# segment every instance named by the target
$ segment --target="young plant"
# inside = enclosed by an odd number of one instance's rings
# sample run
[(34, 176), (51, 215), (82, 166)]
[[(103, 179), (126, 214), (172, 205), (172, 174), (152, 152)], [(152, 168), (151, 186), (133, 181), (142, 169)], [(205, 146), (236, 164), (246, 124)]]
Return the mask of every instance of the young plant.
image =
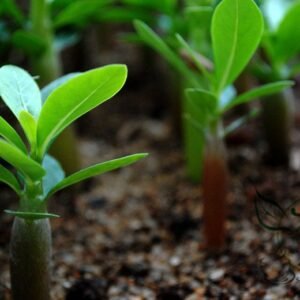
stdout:
[[(261, 53), (260, 58), (255, 66), (255, 73), (261, 82), (266, 83), (276, 80), (283, 80), (293, 78), (300, 72), (300, 66), (296, 56), (300, 54), (300, 44), (297, 42), (300, 37), (299, 19), (300, 11), (300, 1), (282, 1), (266, 0), (262, 2), (261, 7), (265, 17), (266, 29), (261, 45)], [(266, 139), (268, 146), (268, 152), (270, 161), (274, 164), (278, 164), (289, 165), (291, 141), (291, 133), (293, 125), (295, 100), (292, 88), (267, 97), (262, 101), (263, 109), (263, 119)]]
[[(11, 65), (7, 65), (0, 68), (0, 94), (3, 100), (16, 117), (24, 131), (27, 140), (26, 144), (14, 129), (4, 118), (0, 117), (0, 157), (17, 170), (13, 173), (0, 164), (0, 181), (5, 183), (15, 191), (19, 198), (19, 207), (17, 211), (5, 210), (9, 214), (15, 217), (11, 236), (10, 253), (11, 279), (13, 300), (50, 300), (49, 287), (51, 252), (51, 233), (49, 219), (59, 216), (47, 212), (47, 204), (51, 196), (62, 189), (94, 176), (129, 165), (146, 156), (146, 154), (135, 154), (94, 165), (66, 177), (58, 162), (46, 152), (59, 134), (79, 117), (108, 100), (122, 88), (127, 76), (126, 65), (110, 65), (82, 73), (63, 77), (42, 91), (42, 95), (37, 85), (31, 76), (22, 69)], [(47, 98), (43, 104), (42, 97)]]
[[(187, 67), (185, 63), (148, 27), (140, 22), (136, 22), (136, 27), (141, 37), (161, 53), (174, 66), (179, 70), (193, 87), (186, 90), (189, 106), (192, 110), (193, 114), (187, 114), (187, 118), (194, 127), (198, 129), (198, 139), (202, 140), (205, 151), (198, 153), (199, 157), (203, 157), (203, 187), (204, 209), (203, 213), (205, 240), (208, 248), (221, 248), (224, 243), (225, 237), (226, 202), (228, 187), (228, 173), (226, 159), (226, 150), (224, 144), (224, 136), (242, 124), (247, 117), (243, 117), (223, 129), (222, 118), (228, 110), (240, 104), (249, 102), (259, 96), (275, 93), (293, 84), (289, 81), (278, 82), (259, 87), (237, 96), (232, 85), (235, 80), (243, 70), (257, 49), (263, 33), (263, 17), (257, 6), (253, 0), (222, 0), (213, 13), (211, 27), (212, 50), (214, 59), (213, 63), (199, 55), (181, 36), (177, 35), (178, 41), (190, 56), (198, 70), (197, 74)], [(214, 64), (214, 69), (210, 68)]]

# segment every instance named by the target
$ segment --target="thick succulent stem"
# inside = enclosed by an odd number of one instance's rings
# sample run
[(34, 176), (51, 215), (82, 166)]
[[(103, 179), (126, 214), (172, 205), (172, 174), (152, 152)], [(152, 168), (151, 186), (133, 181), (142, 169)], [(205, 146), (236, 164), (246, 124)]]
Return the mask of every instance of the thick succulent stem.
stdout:
[(204, 231), (206, 247), (209, 249), (216, 250), (220, 249), (224, 245), (226, 232), (225, 226), (226, 224), (226, 213), (229, 177), (227, 167), (225, 150), (222, 138), (223, 137), (213, 134), (208, 137), (204, 157), (203, 181), (202, 185), (203, 191), (204, 206), (203, 207), (203, 213)]
[(16, 217), (13, 224), (10, 247), (10, 261), (11, 281), (13, 300), (50, 300), (50, 271), (51, 249), (51, 234), (50, 223), (48, 219), (44, 219), (33, 221), (26, 220)]
[(291, 137), (291, 132), (293, 124), (294, 106), (294, 98), (293, 91), (290, 89), (285, 90), (285, 91), (272, 95), (265, 97), (262, 102), (263, 108), (263, 121), (265, 133), (268, 149), (268, 156), (272, 164), (279, 165), (288, 165), (290, 157)]
[[(45, 43), (45, 49), (38, 55), (31, 58), (31, 63), (34, 73), (39, 76), (38, 84), (42, 87), (61, 76), (62, 74), (62, 67), (60, 58), (54, 46), (54, 35), (48, 9), (49, 9), (49, 3), (45, 0), (31, 0), (30, 16), (32, 28), (32, 32), (41, 37)], [(64, 130), (54, 143), (50, 152), (59, 160), (67, 174), (72, 173), (80, 169), (80, 163), (76, 135), (74, 128), (72, 126)]]

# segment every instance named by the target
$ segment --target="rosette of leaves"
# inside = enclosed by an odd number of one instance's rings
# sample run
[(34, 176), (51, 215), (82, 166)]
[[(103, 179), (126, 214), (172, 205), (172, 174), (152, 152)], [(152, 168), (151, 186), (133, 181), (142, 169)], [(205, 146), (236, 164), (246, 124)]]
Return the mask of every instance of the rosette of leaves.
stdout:
[[(4, 118), (0, 117), (0, 158), (15, 168), (15, 173), (0, 164), (0, 181), (6, 184), (15, 191), (19, 198), (19, 207), (16, 211), (7, 210), (6, 213), (15, 216), (11, 240), (11, 275), (13, 300), (25, 299), (45, 300), (49, 299), (49, 288), (51, 244), (51, 236), (49, 220), (58, 216), (47, 211), (47, 204), (51, 196), (62, 189), (94, 176), (129, 165), (146, 156), (146, 154), (135, 154), (94, 165), (66, 177), (59, 163), (47, 153), (50, 146), (62, 131), (81, 116), (113, 97), (124, 85), (127, 75), (127, 68), (123, 65), (111, 65), (95, 69), (79, 74), (64, 76), (40, 91), (34, 79), (24, 70), (15, 66), (7, 65), (0, 68), (0, 94), (2, 99), (18, 120), (26, 136), (26, 143)], [(41, 98), (45, 98), (44, 103)]]

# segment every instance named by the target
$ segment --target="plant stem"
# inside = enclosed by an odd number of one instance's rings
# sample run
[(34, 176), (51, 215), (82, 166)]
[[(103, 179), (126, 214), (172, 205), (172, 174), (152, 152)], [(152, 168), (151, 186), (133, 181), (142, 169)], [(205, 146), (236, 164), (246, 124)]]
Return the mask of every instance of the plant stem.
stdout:
[(14, 220), (11, 237), (10, 250), (10, 262), (11, 280), (13, 300), (50, 300), (50, 272), (51, 250), (51, 234), (50, 223), (48, 219), (44, 219), (33, 221), (26, 220), (16, 217)]
[(220, 129), (214, 126), (208, 138), (206, 145), (204, 157), (203, 180), (202, 186), (204, 202), (203, 211), (204, 231), (206, 246), (208, 249), (215, 250), (221, 249), (224, 244), (225, 240), (226, 207), (227, 203), (228, 185), (229, 177), (227, 168), (225, 147), (224, 146), (222, 136), (219, 131)]
[[(54, 46), (54, 35), (52, 28), (51, 20), (49, 14), (49, 3), (45, 0), (31, 0), (30, 16), (32, 25), (32, 32), (39, 36), (44, 40), (46, 47), (44, 50), (39, 56), (31, 58), (32, 67), (35, 74), (40, 76), (39, 81), (39, 85), (42, 87), (61, 76), (62, 74), (62, 67), (60, 58)], [(80, 169), (80, 161), (75, 130), (72, 126), (64, 130), (54, 143), (50, 151), (58, 159), (62, 165), (64, 170), (68, 174), (72, 173)]]
[(263, 110), (262, 114), (264, 127), (268, 149), (269, 158), (271, 163), (275, 165), (289, 165), (290, 154), (291, 140), (291, 132), (293, 124), (294, 106), (294, 95), (292, 89), (288, 89), (284, 91), (273, 95), (264, 97), (262, 102)]

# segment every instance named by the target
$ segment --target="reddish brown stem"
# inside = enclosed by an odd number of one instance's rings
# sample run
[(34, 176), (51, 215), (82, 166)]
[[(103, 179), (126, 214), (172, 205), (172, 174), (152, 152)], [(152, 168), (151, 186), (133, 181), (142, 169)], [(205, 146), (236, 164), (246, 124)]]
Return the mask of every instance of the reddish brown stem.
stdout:
[(229, 179), (225, 155), (225, 151), (223, 143), (218, 137), (214, 137), (207, 143), (204, 160), (203, 189), (204, 206), (203, 211), (204, 231), (206, 246), (207, 248), (216, 250), (222, 248), (225, 242), (226, 228), (225, 230), (228, 187)]

